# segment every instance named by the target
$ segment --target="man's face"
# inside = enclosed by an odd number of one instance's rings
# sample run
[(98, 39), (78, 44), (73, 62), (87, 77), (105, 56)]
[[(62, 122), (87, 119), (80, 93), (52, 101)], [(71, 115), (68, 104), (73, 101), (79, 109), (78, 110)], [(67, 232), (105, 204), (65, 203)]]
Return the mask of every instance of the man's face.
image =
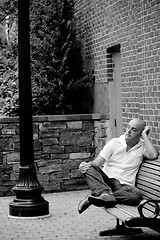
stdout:
[(130, 121), (126, 130), (125, 137), (126, 143), (128, 143), (135, 144), (139, 142), (141, 135), (142, 132), (144, 128), (143, 122), (142, 122), (138, 119), (134, 119)]

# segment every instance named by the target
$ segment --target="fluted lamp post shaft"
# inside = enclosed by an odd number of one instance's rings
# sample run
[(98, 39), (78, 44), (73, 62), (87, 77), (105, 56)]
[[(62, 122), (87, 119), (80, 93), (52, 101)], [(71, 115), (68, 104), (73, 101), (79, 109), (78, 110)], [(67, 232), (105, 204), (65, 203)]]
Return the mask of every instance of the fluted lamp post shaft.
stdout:
[(32, 217), (48, 215), (49, 213), (49, 203), (41, 195), (43, 188), (38, 181), (35, 168), (34, 161), (33, 138), (32, 108), (32, 100), (31, 81), (30, 58), (30, 43), (29, 10), (30, 0), (18, 0), (18, 58), (19, 80), (19, 117), (20, 139), (20, 159), (19, 178), (16, 185), (13, 189), (16, 196), (13, 201), (9, 205), (9, 215), (17, 217)]

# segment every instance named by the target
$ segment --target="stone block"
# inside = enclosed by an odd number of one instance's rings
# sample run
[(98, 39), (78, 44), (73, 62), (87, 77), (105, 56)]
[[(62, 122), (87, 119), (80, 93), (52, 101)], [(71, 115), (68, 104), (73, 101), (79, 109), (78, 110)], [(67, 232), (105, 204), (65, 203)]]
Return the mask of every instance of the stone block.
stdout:
[(50, 158), (51, 160), (54, 159), (68, 159), (69, 158), (69, 154), (65, 153), (60, 154), (62, 153), (59, 154), (59, 153), (55, 154), (51, 154)]
[(37, 176), (38, 180), (44, 184), (44, 182), (49, 182), (49, 174), (48, 173), (42, 174), (38, 173), (40, 174), (37, 174)]
[(46, 161), (50, 159), (50, 154), (49, 153), (45, 153), (42, 151), (38, 151), (34, 153), (34, 157), (35, 161), (42, 160)]
[(14, 145), (14, 152), (19, 152), (20, 150), (20, 143), (19, 142), (15, 142)]
[(59, 137), (59, 130), (57, 129), (43, 129), (39, 131), (39, 137), (42, 138), (55, 137)]
[(80, 177), (81, 179), (82, 175), (79, 170), (78, 172), (78, 169), (74, 170), (73, 170), (72, 168), (71, 175), (70, 174), (71, 178), (75, 178), (76, 179)]
[(61, 185), (61, 181), (60, 180), (62, 179), (57, 179), (55, 182), (55, 180), (50, 182), (50, 183), (51, 184), (42, 186), (44, 187), (44, 191), (46, 192), (61, 191), (62, 190)]
[(66, 154), (67, 152), (69, 156), (69, 153), (74, 153), (79, 152), (80, 146), (76, 145), (66, 145), (64, 146), (65, 152)]
[(41, 159), (43, 160), (39, 159), (38, 162), (36, 159), (35, 163), (37, 166), (38, 172), (40, 167), (46, 167), (44, 166), (48, 165), (48, 161)]
[(2, 134), (5, 135), (15, 135), (16, 133), (16, 126), (11, 124), (9, 125), (4, 125), (4, 127), (2, 129)]
[(58, 139), (53, 137), (51, 138), (46, 138), (42, 139), (42, 145), (46, 146), (49, 145), (47, 146), (53, 145), (57, 145), (58, 143)]
[(13, 172), (10, 176), (10, 180), (13, 181), (17, 181), (19, 177), (19, 173)]
[(34, 146), (34, 151), (37, 151), (42, 149), (42, 142), (40, 140), (36, 140), (33, 142)]
[(51, 160), (47, 161), (47, 165), (57, 164), (61, 164), (62, 162), (62, 160), (58, 158), (53, 158), (55, 159), (49, 159)]
[(91, 145), (93, 141), (93, 134), (92, 134), (88, 132), (65, 132), (61, 134), (59, 142), (60, 145), (76, 145), (80, 146), (85, 145), (83, 146), (87, 145)]
[(61, 182), (63, 178), (68, 178), (66, 179), (70, 178), (70, 170), (66, 169), (63, 169), (62, 167), (62, 171), (56, 172), (51, 173), (50, 175), (50, 179), (60, 179)]
[(12, 138), (6, 137), (8, 138), (4, 138), (0, 139), (0, 150), (1, 152), (6, 151), (10, 151), (14, 149), (14, 143)]
[(94, 128), (98, 128), (100, 125), (100, 121), (94, 121)]
[(46, 122), (42, 124), (43, 128), (52, 129), (65, 129), (66, 127), (66, 121), (56, 121), (52, 122), (52, 116), (53, 118), (55, 117), (50, 115), (49, 118), (50, 122)]
[(52, 181), (52, 183), (54, 179), (55, 180), (60, 179), (58, 180), (62, 181), (62, 179), (70, 179), (70, 170), (66, 169), (63, 169), (62, 167), (62, 171), (50, 173), (49, 176), (49, 181)]
[[(1, 176), (1, 181), (3, 182), (8, 181), (10, 179), (9, 176), (10, 175), (4, 174)], [(2, 183), (4, 184), (6, 183)]]
[(61, 164), (51, 164), (53, 165), (48, 165), (43, 167), (39, 167), (39, 172), (42, 174), (51, 173), (59, 171), (62, 171), (62, 167)]
[(76, 159), (72, 160), (71, 159), (69, 160), (63, 160), (62, 163), (62, 168), (64, 172), (65, 170), (66, 169), (71, 170), (75, 169), (78, 169), (79, 166), (82, 161), (80, 160), (74, 160)]
[(93, 145), (91, 146), (80, 146), (79, 148), (79, 152), (81, 152), (92, 153), (90, 154), (94, 153), (95, 149), (95, 146)]
[(9, 185), (11, 186), (0, 186), (0, 197), (4, 196), (11, 195), (13, 185)]
[(106, 128), (102, 128), (100, 132), (100, 137), (102, 138), (106, 137)]
[(85, 159), (90, 157), (92, 155), (89, 153), (84, 153), (80, 152), (82, 153), (72, 153), (69, 155), (69, 159)]
[(73, 185), (77, 184), (76, 180), (74, 179), (63, 179), (63, 185), (65, 185), (70, 186), (68, 185)]
[(15, 152), (8, 154), (7, 155), (7, 162), (8, 164), (12, 164), (16, 162), (19, 162), (20, 160), (20, 154), (18, 153), (13, 153)]
[(38, 134), (39, 128), (39, 124), (37, 123), (33, 123), (33, 134), (39, 135)]
[(47, 146), (43, 147), (44, 153), (61, 153), (59, 154), (64, 153), (64, 146), (52, 145), (54, 146)]
[(19, 135), (15, 135), (11, 138), (13, 138), (14, 143), (19, 143), (20, 141)]
[(94, 131), (94, 123), (91, 121), (83, 121), (82, 130), (89, 131)]
[(19, 170), (19, 163), (14, 163), (13, 166), (13, 172), (18, 172)]
[(72, 122), (67, 122), (67, 127), (73, 129), (81, 129), (82, 127), (82, 121), (70, 121)]
[(3, 155), (4, 154), (0, 153), (0, 164), (3, 163)]
[(33, 140), (38, 140), (38, 134), (34, 133), (33, 136)]

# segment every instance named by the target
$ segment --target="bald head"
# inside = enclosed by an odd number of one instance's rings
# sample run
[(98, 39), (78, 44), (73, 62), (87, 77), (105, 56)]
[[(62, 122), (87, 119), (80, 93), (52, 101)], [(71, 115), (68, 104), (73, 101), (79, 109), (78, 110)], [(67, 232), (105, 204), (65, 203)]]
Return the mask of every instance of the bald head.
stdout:
[(139, 118), (135, 118), (133, 119), (128, 123), (132, 125), (134, 125), (141, 133), (143, 131), (146, 125), (144, 121)]
[(135, 118), (131, 120), (128, 125), (127, 130), (126, 128), (125, 138), (127, 145), (129, 145), (133, 146), (138, 143), (141, 137), (141, 134), (144, 129), (146, 125), (144, 121), (139, 118)]

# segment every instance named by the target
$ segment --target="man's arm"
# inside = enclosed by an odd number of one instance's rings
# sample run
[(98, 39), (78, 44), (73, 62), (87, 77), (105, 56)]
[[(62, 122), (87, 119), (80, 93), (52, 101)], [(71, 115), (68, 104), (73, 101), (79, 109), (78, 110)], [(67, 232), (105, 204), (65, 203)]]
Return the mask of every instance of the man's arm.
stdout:
[(156, 159), (158, 156), (158, 152), (157, 150), (151, 142), (148, 136), (148, 135), (150, 131), (149, 127), (147, 126), (146, 126), (143, 131), (142, 134), (143, 139), (146, 147), (146, 157), (150, 159)]
[(102, 157), (99, 155), (98, 155), (96, 159), (90, 162), (86, 163), (87, 162), (82, 162), (79, 167), (80, 172), (84, 174), (85, 173), (86, 173), (89, 168), (90, 168), (92, 164), (94, 164), (100, 167), (104, 164), (106, 160)]
[[(114, 139), (112, 139), (107, 143), (105, 145), (98, 156), (93, 161), (86, 163), (87, 162), (82, 162), (79, 167), (79, 169), (81, 173), (85, 173), (91, 166), (93, 164), (94, 164), (101, 168), (107, 160), (107, 158), (108, 160), (113, 153), (115, 144), (114, 146)], [(103, 153), (103, 158), (101, 155), (102, 151)]]

